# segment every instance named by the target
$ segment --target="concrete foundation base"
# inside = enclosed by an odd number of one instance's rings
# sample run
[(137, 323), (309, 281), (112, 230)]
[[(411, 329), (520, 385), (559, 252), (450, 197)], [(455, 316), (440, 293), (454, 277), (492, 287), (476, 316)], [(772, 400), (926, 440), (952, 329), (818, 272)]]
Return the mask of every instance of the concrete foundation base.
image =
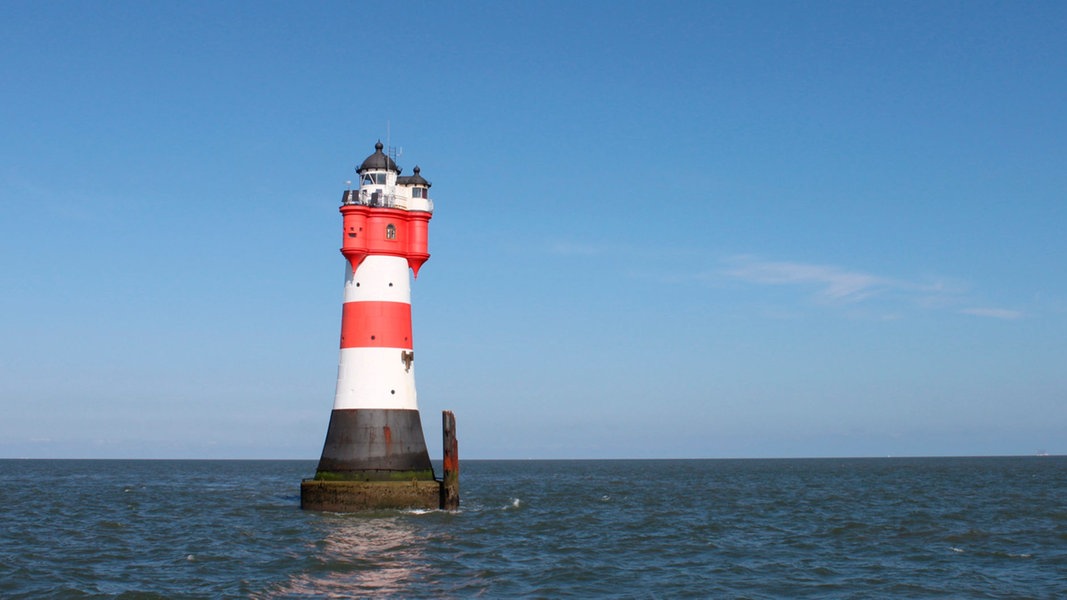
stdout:
[(441, 507), (442, 483), (436, 480), (386, 481), (336, 481), (307, 479), (301, 482), (301, 509), (334, 512), (353, 512), (377, 509), (405, 509), (409, 508), (434, 509)]

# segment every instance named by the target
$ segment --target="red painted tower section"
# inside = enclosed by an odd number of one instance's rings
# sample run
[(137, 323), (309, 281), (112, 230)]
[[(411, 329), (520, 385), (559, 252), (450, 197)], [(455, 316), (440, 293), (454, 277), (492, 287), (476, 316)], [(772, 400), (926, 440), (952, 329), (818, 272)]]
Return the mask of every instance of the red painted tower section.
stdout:
[[(421, 211), (416, 212), (389, 208), (374, 208), (360, 204), (343, 204), (341, 210), (345, 235), (341, 252), (348, 260), (352, 270), (357, 272), (367, 255), (386, 255), (404, 257), (416, 278), (421, 267), (429, 258), (428, 247), (428, 223), (433, 213)], [(345, 193), (344, 199), (352, 199), (356, 192), (350, 190)]]

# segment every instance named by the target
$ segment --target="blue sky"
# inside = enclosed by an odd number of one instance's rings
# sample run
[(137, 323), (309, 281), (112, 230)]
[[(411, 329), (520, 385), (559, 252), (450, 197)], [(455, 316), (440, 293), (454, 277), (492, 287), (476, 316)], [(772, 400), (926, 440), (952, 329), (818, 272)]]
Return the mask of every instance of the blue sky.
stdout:
[(403, 150), (398, 162), (432, 180), (431, 254), (412, 290), (419, 399), (432, 456), (439, 457), (439, 411), (455, 410), (464, 458), (761, 457), (1067, 453), (1067, 117), (1067, 5), (1055, 2), (593, 2), (327, 3), (235, 2), (0, 3), (0, 267), (0, 457), (318, 458), (332, 404), (344, 272), (337, 207), (346, 182), (379, 138)]

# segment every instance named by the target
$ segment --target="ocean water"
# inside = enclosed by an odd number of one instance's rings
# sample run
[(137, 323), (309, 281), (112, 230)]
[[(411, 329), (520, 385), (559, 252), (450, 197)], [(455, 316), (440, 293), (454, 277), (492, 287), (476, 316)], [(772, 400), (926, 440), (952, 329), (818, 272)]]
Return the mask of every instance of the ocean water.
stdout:
[(461, 511), (384, 511), (350, 516), (300, 511), (299, 480), (314, 473), (314, 461), (102, 461), (0, 460), (0, 598), (467, 598), (589, 598), (1067, 598), (1067, 457), (1007, 457), (997, 458), (579, 461), (464, 461), (461, 466)]

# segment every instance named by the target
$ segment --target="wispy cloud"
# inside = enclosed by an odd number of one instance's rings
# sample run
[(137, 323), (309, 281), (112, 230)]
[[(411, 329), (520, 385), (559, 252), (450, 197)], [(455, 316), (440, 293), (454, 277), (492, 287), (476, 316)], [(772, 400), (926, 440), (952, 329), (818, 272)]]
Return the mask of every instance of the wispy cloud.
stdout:
[(721, 272), (728, 277), (752, 283), (771, 285), (795, 285), (815, 287), (816, 296), (825, 300), (847, 303), (860, 301), (890, 290), (914, 287), (913, 285), (880, 276), (833, 266), (792, 262), (766, 261), (749, 256), (741, 256), (727, 259), (728, 267)]
[(65, 190), (54, 189), (18, 175), (12, 169), (0, 174), (0, 193), (11, 200), (11, 206), (31, 214), (35, 213), (50, 218), (55, 218), (62, 221), (93, 222), (99, 220), (98, 212), (102, 203), (100, 197), (88, 198), (84, 193), (72, 194)]
[(1022, 311), (992, 307), (958, 308), (966, 302), (967, 285), (947, 280), (907, 280), (831, 265), (784, 261), (768, 261), (749, 255), (726, 258), (723, 262), (726, 266), (719, 271), (719, 276), (752, 284), (798, 287), (812, 289), (811, 296), (816, 302), (838, 305), (856, 305), (880, 300), (879, 309), (890, 309), (893, 318), (898, 318), (897, 310), (904, 304), (926, 310), (950, 310), (974, 316), (1009, 320), (1022, 318), (1026, 315)]
[[(953, 312), (972, 316), (1006, 320), (1024, 319), (1028, 314), (1020, 310), (978, 305), (967, 283), (950, 277), (905, 279), (836, 265), (765, 259), (747, 254), (720, 258), (718, 267), (708, 270), (680, 270), (664, 269), (662, 260), (652, 269), (630, 271), (630, 275), (669, 284), (700, 281), (714, 285), (726, 281), (739, 282), (755, 286), (775, 286), (783, 288), (794, 288), (811, 302), (827, 306), (848, 307), (848, 315), (889, 320), (904, 318), (909, 310)], [(676, 248), (648, 248), (616, 243), (549, 240), (543, 247), (548, 253), (563, 257), (626, 257), (687, 259), (682, 264), (690, 264), (699, 253)], [(765, 311), (776, 318), (789, 318), (797, 313), (798, 306), (785, 307), (764, 307)]]
[(1026, 316), (1022, 311), (1008, 309), (994, 308), (987, 308), (976, 307), (963, 309), (958, 312), (974, 316), (992, 318), (1007, 320), (1015, 320)]
[(637, 256), (649, 258), (657, 258), (691, 256), (698, 253), (690, 249), (663, 246), (653, 247), (633, 243), (613, 241), (579, 241), (555, 239), (540, 243), (540, 248), (550, 254), (565, 257), (603, 256), (612, 257), (624, 257), (631, 258)]
[(548, 243), (548, 251), (553, 254), (565, 256), (596, 256), (618, 252), (618, 248), (607, 244), (585, 243), (565, 241), (552, 241)]

